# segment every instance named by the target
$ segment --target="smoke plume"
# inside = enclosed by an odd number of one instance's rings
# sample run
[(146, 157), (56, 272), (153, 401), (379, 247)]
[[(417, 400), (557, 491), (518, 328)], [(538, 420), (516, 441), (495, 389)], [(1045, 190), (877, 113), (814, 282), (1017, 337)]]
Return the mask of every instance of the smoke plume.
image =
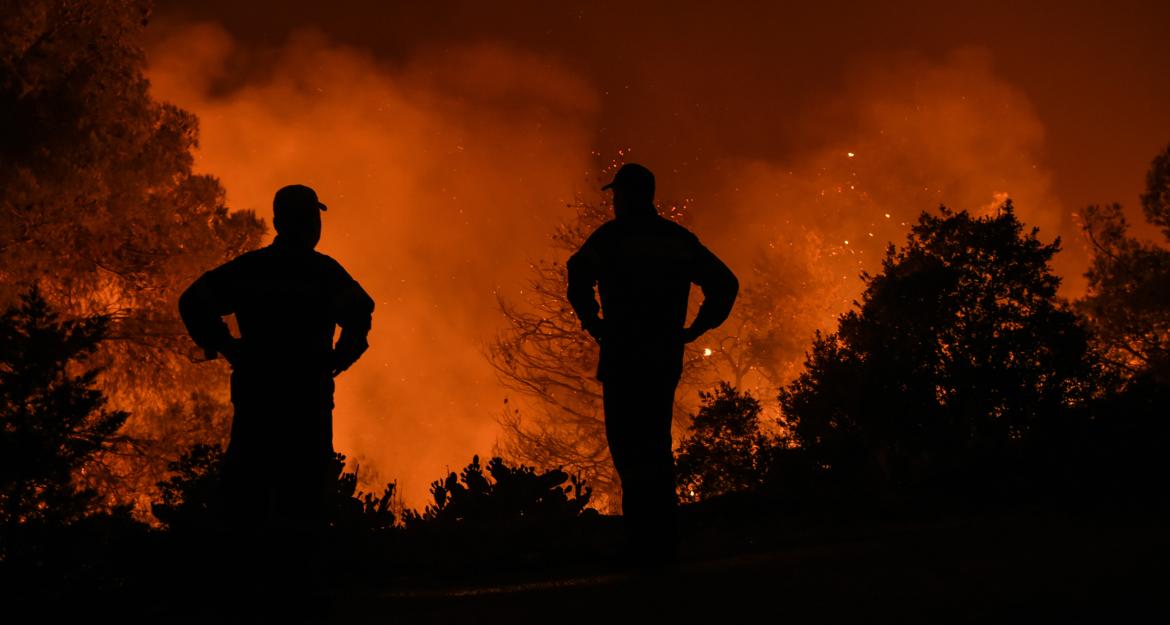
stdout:
[[(198, 114), (203, 132), (197, 168), (222, 177), (232, 206), (268, 215), (273, 190), (292, 182), (312, 185), (329, 206), (321, 250), (337, 258), (377, 300), (370, 353), (338, 383), (334, 445), (360, 463), (367, 483), (397, 478), (409, 505), (421, 504), (428, 481), (490, 449), (499, 433), (495, 420), (504, 395), (481, 348), (500, 328), (496, 296), (516, 297), (534, 259), (547, 255), (553, 227), (574, 214), (565, 205), (578, 193), (596, 193), (586, 173), (597, 168), (598, 121), (606, 100), (586, 78), (546, 56), (496, 42), (419, 49), (393, 64), (305, 31), (274, 49), (241, 46), (216, 24), (200, 23), (171, 28), (160, 34), (149, 52), (155, 94)], [(875, 270), (887, 242), (900, 243), (919, 212), (944, 204), (957, 210), (992, 211), (1010, 196), (1025, 222), (1039, 227), (1045, 240), (1064, 234), (1067, 248), (1057, 267), (1075, 291), (1084, 255), (1075, 246), (1075, 225), (1052, 189), (1044, 155), (1044, 127), (1023, 91), (998, 77), (988, 53), (959, 49), (941, 62), (906, 56), (867, 59), (843, 77), (839, 91), (819, 95), (810, 111), (798, 114), (775, 107), (774, 116), (800, 116), (798, 140), (787, 145), (783, 157), (737, 154), (731, 145), (692, 186), (693, 197), (680, 198), (660, 185), (661, 200), (688, 202), (696, 232), (745, 279), (760, 251), (811, 259), (832, 276), (785, 305), (819, 310), (790, 329), (800, 337), (828, 328), (860, 291), (859, 272)], [(701, 130), (685, 124), (735, 124), (735, 119), (693, 118), (680, 122), (679, 135)], [(677, 154), (678, 162), (645, 162), (667, 173), (693, 155)], [(803, 349), (793, 348), (776, 359), (799, 362)]]

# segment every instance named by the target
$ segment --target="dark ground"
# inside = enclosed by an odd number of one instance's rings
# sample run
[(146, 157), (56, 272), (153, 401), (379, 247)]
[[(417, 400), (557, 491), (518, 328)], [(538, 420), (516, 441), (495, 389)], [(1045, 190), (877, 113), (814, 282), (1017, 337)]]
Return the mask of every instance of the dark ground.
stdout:
[[(414, 623), (587, 623), (601, 622), (702, 623), (775, 622), (800, 623), (1002, 623), (1007, 622), (1116, 623), (1170, 622), (1170, 544), (1164, 516), (1121, 511), (1089, 514), (1019, 509), (996, 515), (951, 514), (916, 522), (900, 520), (833, 522), (824, 519), (781, 527), (761, 516), (752, 523), (726, 524), (717, 510), (694, 511), (686, 518), (681, 564), (673, 570), (632, 572), (613, 565), (617, 532), (616, 518), (599, 518), (587, 532), (560, 537), (567, 550), (578, 544), (578, 557), (555, 563), (535, 561), (527, 571), (518, 556), (511, 566), (494, 567), (489, 559), (450, 568), (387, 575), (334, 571), (347, 580), (326, 593), (300, 596), (288, 613), (277, 614), (266, 604), (243, 622)], [(151, 622), (225, 622), (225, 612), (207, 600), (154, 606)]]
[(809, 540), (773, 550), (712, 560), (686, 561), (675, 571), (656, 574), (612, 574), (523, 585), (467, 587), (452, 591), (375, 590), (338, 597), (335, 622), (356, 623), (407, 622), (432, 623), (487, 622), (509, 623), (620, 622), (627, 616), (659, 622), (831, 622), (951, 623), (1052, 622), (1168, 622), (1170, 618), (1170, 541), (1161, 527), (1035, 522), (1004, 519), (978, 523), (943, 523), (922, 527), (903, 526)]

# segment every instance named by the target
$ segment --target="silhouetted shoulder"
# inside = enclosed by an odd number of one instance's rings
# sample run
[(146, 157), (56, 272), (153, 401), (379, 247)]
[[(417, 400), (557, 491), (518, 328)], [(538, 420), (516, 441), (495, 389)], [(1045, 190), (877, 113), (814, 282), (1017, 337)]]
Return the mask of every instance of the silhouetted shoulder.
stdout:
[(617, 220), (611, 220), (604, 223), (592, 232), (568, 261), (570, 267), (575, 266), (579, 267), (583, 264), (596, 264), (607, 248), (611, 247), (613, 241), (620, 236), (622, 227)]
[(343, 276), (347, 279), (352, 280), (352, 278), (339, 262), (326, 254), (313, 250), (312, 253), (315, 262), (325, 269), (325, 270), (338, 275)]
[(269, 247), (264, 247), (246, 252), (206, 272), (199, 282), (225, 287), (250, 280), (258, 273), (263, 273), (266, 267), (271, 265)]
[[(343, 318), (349, 318), (354, 315), (361, 316), (367, 316), (373, 312), (375, 302), (369, 295), (338, 261), (327, 255), (313, 250), (314, 261), (321, 266), (323, 273), (332, 286), (334, 301), (330, 302)], [(364, 322), (368, 327), (368, 318)]]
[(621, 225), (616, 219), (612, 219), (597, 227), (586, 239), (585, 244), (595, 241), (602, 241), (615, 235), (621, 230)]
[(672, 220), (659, 216), (658, 219), (660, 227), (671, 236), (676, 237), (698, 244), (700, 239), (686, 227)]
[(230, 270), (239, 269), (266, 262), (271, 254), (271, 245), (246, 252), (227, 262), (219, 267)]

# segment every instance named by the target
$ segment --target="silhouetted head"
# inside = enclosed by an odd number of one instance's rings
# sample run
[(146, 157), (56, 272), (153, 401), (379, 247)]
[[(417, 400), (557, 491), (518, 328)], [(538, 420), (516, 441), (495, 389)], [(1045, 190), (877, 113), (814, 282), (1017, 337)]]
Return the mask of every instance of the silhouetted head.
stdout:
[(621, 218), (627, 216), (643, 214), (657, 214), (653, 203), (655, 190), (655, 179), (651, 171), (645, 167), (634, 163), (627, 163), (621, 167), (615, 175), (612, 181), (601, 189), (613, 189), (613, 204), (615, 217)]
[(273, 224), (277, 234), (277, 239), (283, 244), (309, 249), (313, 249), (320, 240), (322, 226), (320, 212), (328, 209), (318, 199), (316, 192), (309, 187), (302, 185), (290, 185), (277, 190), (273, 202)]

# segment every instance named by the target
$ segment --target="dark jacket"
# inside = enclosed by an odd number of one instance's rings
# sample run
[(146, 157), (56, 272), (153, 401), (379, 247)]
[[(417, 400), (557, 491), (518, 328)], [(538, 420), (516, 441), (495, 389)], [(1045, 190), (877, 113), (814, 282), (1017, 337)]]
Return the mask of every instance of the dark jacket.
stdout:
[[(297, 395), (296, 380), (328, 378), (351, 365), (366, 349), (374, 302), (360, 286), (334, 259), (313, 250), (282, 244), (279, 238), (272, 245), (242, 255), (202, 275), (182, 295), (179, 302), (181, 316), (193, 340), (211, 356), (218, 352), (233, 360), (233, 401), (238, 400), (239, 385), (281, 386), (284, 395)], [(231, 314), (236, 316), (241, 337), (239, 341), (233, 340), (222, 317)], [(337, 326), (343, 330), (335, 347), (333, 337)]]
[[(688, 229), (653, 212), (612, 219), (597, 229), (568, 261), (568, 298), (584, 328), (598, 339), (602, 350), (597, 377), (603, 381), (614, 375), (661, 375), (677, 377), (681, 374), (684, 345), (684, 329), (691, 283), (699, 285), (704, 298), (692, 326), (692, 334), (698, 334), (718, 326), (729, 316), (738, 290), (738, 281), (730, 269), (711, 252)], [(595, 284), (600, 297), (600, 306), (594, 294)]]

